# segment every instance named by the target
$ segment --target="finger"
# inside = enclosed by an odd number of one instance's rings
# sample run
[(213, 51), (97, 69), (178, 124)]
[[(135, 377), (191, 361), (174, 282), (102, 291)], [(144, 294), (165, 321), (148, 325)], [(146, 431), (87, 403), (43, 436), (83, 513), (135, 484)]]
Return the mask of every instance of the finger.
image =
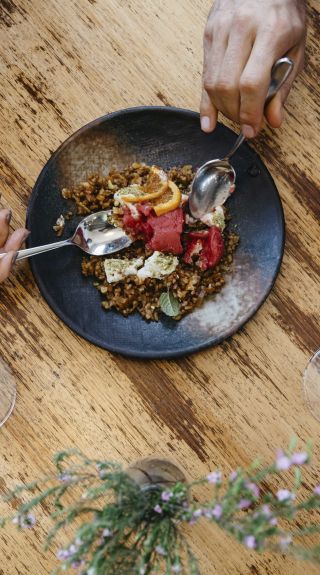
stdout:
[(239, 116), (242, 132), (246, 138), (251, 138), (257, 135), (263, 119), (265, 101), (270, 81), (272, 66), (276, 58), (272, 54), (268, 53), (268, 58), (262, 57), (264, 54), (261, 49), (261, 43), (257, 40), (254, 45), (249, 59), (240, 78), (240, 109)]
[(241, 75), (246, 65), (250, 55), (254, 38), (253, 30), (250, 29), (250, 24), (241, 25), (239, 25), (231, 30), (228, 44), (216, 83), (214, 98), (215, 104), (219, 110), (223, 112), (225, 116), (234, 121), (239, 121), (240, 105), (240, 97), (239, 84)]
[[(201, 116), (210, 118), (210, 127), (215, 126), (217, 117), (217, 108), (215, 104), (214, 96), (216, 80), (219, 76), (219, 72), (224, 56), (225, 51), (227, 47), (228, 41), (229, 27), (224, 25), (221, 28), (219, 34), (216, 29), (217, 23), (215, 23), (206, 28), (204, 39), (204, 53), (203, 76), (203, 90), (201, 102)], [(206, 119), (205, 124), (208, 122)]]
[(7, 279), (9, 275), (13, 265), (16, 258), (16, 252), (12, 251), (8, 253), (1, 259), (0, 260), (0, 283)]
[(280, 89), (279, 91), (273, 98), (269, 104), (267, 109), (265, 112), (265, 116), (270, 126), (275, 128), (279, 128), (282, 124), (284, 117), (284, 113), (283, 104), (282, 97)]
[(30, 232), (27, 230), (22, 228), (17, 230), (9, 237), (4, 246), (3, 251), (14, 251), (18, 250), (29, 235)]
[(268, 122), (272, 127), (277, 128), (281, 126), (284, 115), (284, 105), (286, 101), (295, 79), (303, 67), (304, 59), (304, 48), (303, 47), (296, 48), (290, 51), (287, 55), (289, 57), (294, 61), (294, 68), (288, 78), (279, 91), (270, 102), (264, 112), (266, 118)]
[(4, 210), (0, 210), (0, 247), (4, 245), (8, 237), (9, 233), (9, 226), (11, 218), (11, 210), (7, 209), (2, 209)]
[(217, 121), (218, 113), (216, 108), (211, 101), (209, 95), (203, 88), (200, 106), (200, 115), (201, 129), (207, 133), (211, 132), (215, 129)]
[(206, 91), (211, 95), (212, 88), (214, 88), (216, 81), (219, 76), (220, 69), (223, 61), (225, 52), (228, 44), (228, 31), (224, 30), (217, 36), (213, 31), (212, 42), (210, 46), (206, 40), (204, 43), (204, 53), (203, 76), (203, 84)]

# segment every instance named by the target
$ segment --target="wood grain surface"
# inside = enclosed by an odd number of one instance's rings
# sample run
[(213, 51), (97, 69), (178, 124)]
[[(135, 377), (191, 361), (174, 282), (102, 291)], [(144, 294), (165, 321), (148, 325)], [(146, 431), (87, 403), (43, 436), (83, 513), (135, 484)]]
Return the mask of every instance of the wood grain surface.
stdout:
[[(285, 446), (295, 433), (303, 445), (310, 437), (314, 444), (314, 463), (306, 472), (306, 484), (313, 487), (320, 478), (320, 425), (309, 412), (303, 398), (301, 380), (308, 357), (320, 346), (319, 163), (319, 2), (310, 0), (306, 67), (290, 94), (284, 126), (275, 132), (266, 128), (255, 144), (278, 185), (285, 211), (287, 234), (284, 261), (273, 292), (254, 319), (229, 342), (179, 361), (137, 361), (113, 355), (84, 341), (63, 325), (43, 300), (33, 280), (27, 261), (19, 263), (10, 279), (0, 289), (0, 312), (1, 356), (16, 375), (18, 395), (15, 411), (0, 432), (0, 491), (45, 472), (53, 451), (75, 445), (90, 455), (130, 462), (139, 457), (155, 453), (169, 456), (182, 465), (190, 478), (196, 478), (218, 465), (227, 472), (238, 465), (247, 465), (256, 453), (269, 462), (278, 446)], [(61, 142), (83, 124), (107, 112), (136, 105), (172, 105), (198, 110), (202, 63), (202, 34), (210, 4), (209, 0), (68, 0), (0, 0), (0, 173), (1, 205), (13, 209), (12, 229), (23, 225), (31, 189), (42, 166)], [(252, 554), (213, 527), (200, 523), (190, 533), (193, 547), (198, 550), (203, 574), (236, 575), (314, 575), (320, 568), (288, 558)], [(42, 552), (42, 541), (47, 525), (45, 517), (36, 531), (25, 534), (13, 528), (0, 533), (0, 575), (45, 575), (56, 565), (54, 554)]]

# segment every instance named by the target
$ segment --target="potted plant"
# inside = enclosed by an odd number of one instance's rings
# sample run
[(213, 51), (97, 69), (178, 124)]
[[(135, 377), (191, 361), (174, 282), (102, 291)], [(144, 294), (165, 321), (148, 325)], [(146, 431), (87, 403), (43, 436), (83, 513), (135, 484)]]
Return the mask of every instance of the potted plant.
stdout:
[[(8, 502), (22, 497), (24, 492), (38, 493), (19, 507), (12, 516), (1, 519), (1, 527), (11, 520), (20, 528), (33, 528), (37, 521), (33, 511), (44, 502), (50, 503), (53, 526), (46, 538), (46, 548), (52, 545), (58, 532), (68, 526), (74, 527), (72, 537), (64, 547), (57, 550), (58, 565), (55, 574), (72, 569), (79, 575), (144, 575), (157, 573), (195, 575), (200, 574), (196, 557), (192, 551), (184, 531), (185, 523), (192, 525), (201, 520), (214, 522), (248, 548), (260, 552), (268, 550), (295, 555), (302, 558), (320, 562), (320, 545), (305, 547), (301, 541), (302, 537), (320, 531), (320, 523), (309, 522), (304, 528), (298, 522), (300, 512), (308, 512), (311, 517), (320, 506), (320, 486), (315, 486), (312, 492), (301, 498), (301, 467), (310, 461), (310, 451), (296, 452), (294, 441), (287, 451), (279, 451), (274, 462), (264, 467), (256, 459), (247, 470), (239, 468), (226, 477), (217, 469), (203, 478), (189, 482), (182, 471), (172, 462), (154, 457), (141, 460), (124, 470), (119, 463), (89, 459), (77, 450), (62, 451), (54, 456), (55, 473), (26, 485), (18, 486), (3, 498)], [(283, 482), (273, 489), (268, 485), (275, 479), (279, 482), (287, 472), (292, 473), (290, 490)], [(208, 496), (202, 497), (207, 490)]]

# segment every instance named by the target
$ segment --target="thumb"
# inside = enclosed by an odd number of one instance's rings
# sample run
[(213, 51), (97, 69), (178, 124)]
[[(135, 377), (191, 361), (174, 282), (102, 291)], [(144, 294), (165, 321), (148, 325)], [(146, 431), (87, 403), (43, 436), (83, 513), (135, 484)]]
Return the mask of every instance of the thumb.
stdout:
[(284, 116), (283, 104), (284, 104), (280, 90), (273, 98), (268, 105), (264, 113), (267, 121), (271, 127), (277, 128), (281, 126)]

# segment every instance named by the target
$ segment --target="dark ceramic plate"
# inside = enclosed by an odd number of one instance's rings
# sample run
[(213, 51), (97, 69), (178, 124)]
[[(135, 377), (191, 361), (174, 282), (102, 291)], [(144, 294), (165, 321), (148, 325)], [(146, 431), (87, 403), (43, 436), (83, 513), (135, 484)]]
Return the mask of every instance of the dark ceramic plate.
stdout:
[[(167, 358), (185, 355), (218, 343), (235, 333), (253, 316), (269, 294), (279, 270), (284, 248), (284, 219), (280, 198), (271, 176), (255, 152), (245, 143), (235, 155), (233, 162), (237, 175), (237, 190), (228, 202), (233, 225), (241, 239), (235, 257), (233, 268), (221, 293), (178, 322), (166, 317), (158, 322), (146, 322), (138, 313), (125, 318), (115, 311), (105, 311), (101, 308), (99, 292), (93, 287), (91, 279), (82, 277), (80, 269), (82, 252), (75, 247), (69, 247), (34, 257), (30, 261), (34, 276), (43, 296), (58, 316), (74, 331), (95, 344), (114, 352), (141, 358)], [(42, 171), (33, 190), (28, 211), (27, 224), (31, 232), (29, 247), (57, 241), (52, 227), (57, 217), (66, 210), (66, 203), (60, 195), (61, 189), (84, 180), (93, 172), (107, 174), (111, 166), (123, 168), (134, 161), (160, 165), (165, 168), (191, 163), (195, 168), (213, 157), (222, 157), (235, 141), (235, 134), (220, 124), (211, 136), (202, 133), (199, 127), (199, 115), (191, 111), (160, 107), (145, 107), (120, 111), (95, 120), (72, 135), (52, 156)], [(75, 226), (74, 222), (68, 222), (65, 237), (70, 235)]]

